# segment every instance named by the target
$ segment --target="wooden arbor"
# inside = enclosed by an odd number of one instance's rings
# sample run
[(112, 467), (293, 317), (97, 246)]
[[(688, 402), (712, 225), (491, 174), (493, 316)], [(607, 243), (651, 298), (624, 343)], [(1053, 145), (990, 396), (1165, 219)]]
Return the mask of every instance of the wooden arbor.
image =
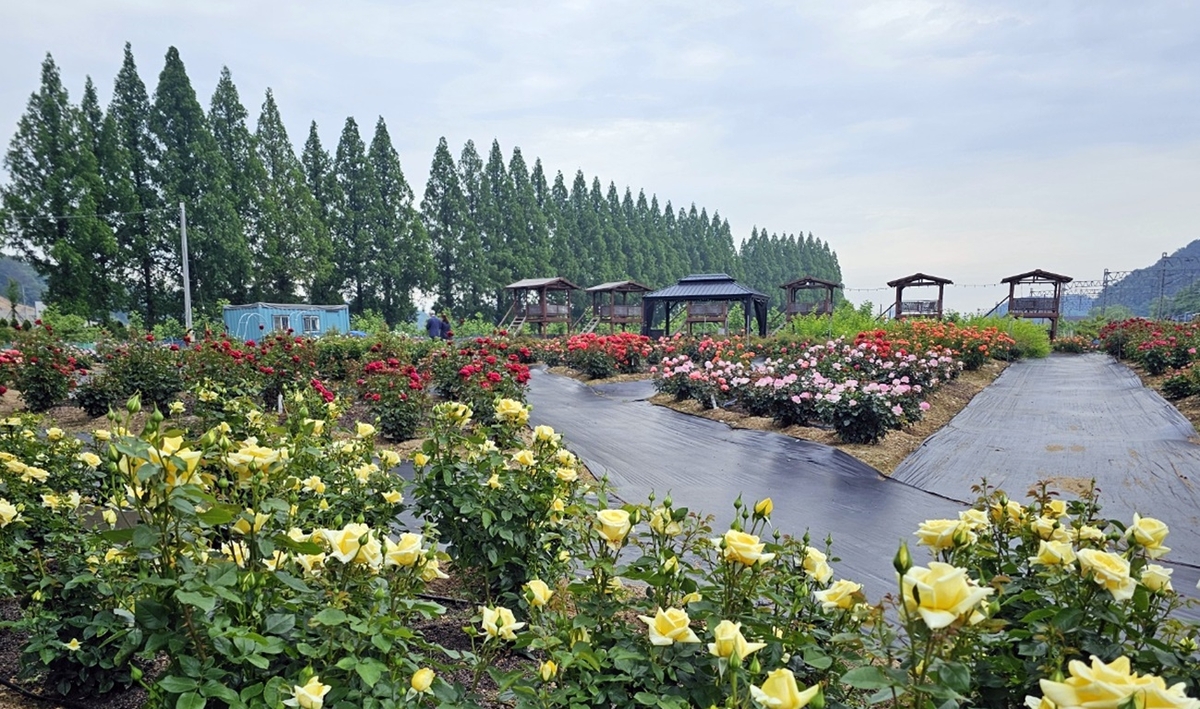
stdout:
[(508, 285), (504, 289), (512, 292), (513, 302), (506, 317), (501, 320), (501, 325), (516, 333), (527, 323), (537, 326), (538, 336), (544, 335), (546, 324), (564, 323), (569, 334), (571, 323), (570, 293), (581, 288), (564, 278), (525, 279)]
[[(752, 318), (756, 324), (759, 337), (765, 337), (767, 330), (767, 312), (769, 305), (769, 297), (737, 282), (731, 277), (723, 274), (696, 274), (683, 278), (673, 285), (642, 296), (642, 334), (654, 337), (670, 334), (672, 309), (679, 304), (686, 304), (688, 314), (684, 321), (689, 329), (694, 322), (725, 322), (729, 302), (740, 302), (743, 306), (744, 332), (750, 335)], [(664, 324), (662, 329), (652, 329), (657, 309), (660, 304), (664, 307)]]
[[(1007, 313), (1014, 317), (1049, 320), (1051, 324), (1050, 339), (1055, 339), (1061, 308), (1061, 298), (1063, 286), (1073, 280), (1071, 277), (1036, 269), (1035, 270), (1002, 279), (1001, 283), (1008, 283), (1010, 287)], [(1016, 286), (1021, 285), (1053, 284), (1052, 296), (1042, 295), (1032, 295), (1028, 297), (1016, 297)]]
[[(652, 292), (651, 288), (632, 280), (604, 283), (584, 290), (592, 296), (593, 321), (591, 327), (607, 324), (610, 333), (618, 324), (624, 331), (629, 324), (640, 324), (642, 320), (642, 307), (640, 301), (641, 294)], [(628, 299), (632, 295), (637, 296), (638, 302), (630, 304)]]
[[(909, 317), (926, 317), (940, 319), (943, 315), (943, 308), (944, 286), (954, 283), (950, 280), (921, 273), (917, 273), (906, 277), (890, 281), (886, 285), (896, 288), (896, 297), (893, 317), (897, 319)], [(936, 300), (904, 300), (903, 295), (904, 288), (938, 286), (938, 295)]]
[[(788, 321), (797, 315), (817, 314), (824, 315), (832, 315), (834, 306), (834, 291), (844, 285), (810, 276), (805, 276), (780, 286), (786, 293), (784, 312)], [(798, 296), (801, 292), (816, 291), (825, 290), (824, 299), (818, 302), (808, 303), (798, 302)]]

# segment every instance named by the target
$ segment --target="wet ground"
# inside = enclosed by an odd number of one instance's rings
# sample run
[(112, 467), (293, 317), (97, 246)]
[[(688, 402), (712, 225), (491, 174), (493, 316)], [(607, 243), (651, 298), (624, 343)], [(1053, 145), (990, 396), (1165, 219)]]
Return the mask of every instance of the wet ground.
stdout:
[[(1200, 573), (1200, 534), (1184, 515), (1197, 514), (1188, 469), (1200, 480), (1200, 447), (1187, 442), (1192, 427), (1171, 406), (1148, 390), (1125, 368), (1100, 356), (1054, 358), (1014, 364), (943, 430), (915, 453), (929, 462), (904, 463), (891, 479), (839, 450), (773, 433), (731, 428), (723, 424), (646, 403), (654, 388), (646, 381), (590, 387), (570, 379), (535, 370), (528, 397), (533, 407), (531, 423), (553, 425), (597, 475), (607, 474), (625, 500), (643, 502), (649, 492), (671, 493), (676, 504), (716, 515), (718, 528), (732, 519), (732, 502), (740, 493), (748, 503), (769, 495), (775, 503), (774, 522), (787, 534), (810, 532), (815, 540), (833, 536), (836, 576), (863, 583), (871, 600), (895, 589), (891, 560), (901, 539), (910, 540), (921, 520), (956, 516), (974, 497), (970, 489), (984, 475), (1019, 498), (1040, 477), (1108, 470), (1117, 445), (1140, 447), (1144, 468), (1125, 466), (1128, 490), (1140, 485), (1156, 492), (1119, 494), (1116, 477), (1102, 479), (1106, 515), (1126, 519), (1140, 500), (1149, 503), (1139, 509), (1172, 525), (1167, 562), (1175, 567), (1175, 588), (1193, 596)], [(1062, 379), (1062, 401), (1053, 405), (1050, 382)], [(1189, 466), (1173, 481), (1163, 471), (1175, 464)], [(1070, 454), (1079, 464), (1069, 469), (1057, 465)], [(1120, 430), (1098, 422), (1113, 418), (1124, 421)], [(1051, 435), (1060, 429), (1078, 437)], [(925, 550), (912, 548), (919, 562)], [(958, 426), (962, 418), (977, 424)]]

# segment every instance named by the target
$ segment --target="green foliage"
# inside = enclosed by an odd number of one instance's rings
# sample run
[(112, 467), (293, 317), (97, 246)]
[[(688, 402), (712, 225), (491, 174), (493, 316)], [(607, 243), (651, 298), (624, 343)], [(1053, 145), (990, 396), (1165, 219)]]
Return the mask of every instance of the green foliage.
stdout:
[(369, 308), (360, 313), (355, 313), (351, 315), (351, 329), (372, 334), (381, 334), (389, 332), (389, 327), (384, 315)]
[(1042, 358), (1048, 356), (1051, 350), (1047, 327), (1028, 319), (1010, 318), (992, 317), (971, 317), (964, 319), (963, 325), (982, 329), (994, 327), (1014, 340), (1014, 344), (992, 353), (994, 358), (1012, 361), (1024, 358)]
[(21, 353), (22, 363), (5, 372), (6, 379), (21, 393), (26, 409), (35, 413), (45, 412), (63, 402), (75, 384), (75, 375), (79, 364), (74, 356), (67, 351), (48, 326), (40, 325), (16, 335), (13, 345)]
[(97, 342), (102, 333), (100, 328), (90, 325), (84, 317), (76, 314), (64, 313), (55, 305), (49, 305), (43, 311), (40, 319), (62, 342), (80, 344)]

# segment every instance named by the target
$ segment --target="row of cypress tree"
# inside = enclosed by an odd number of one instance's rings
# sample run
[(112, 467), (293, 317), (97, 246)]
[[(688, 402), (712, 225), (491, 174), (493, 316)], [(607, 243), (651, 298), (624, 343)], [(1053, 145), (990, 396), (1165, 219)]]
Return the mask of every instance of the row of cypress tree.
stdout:
[(379, 118), (367, 145), (354, 118), (347, 119), (333, 154), (324, 148), (314, 121), (300, 156), (295, 153), (271, 91), (267, 91), (253, 131), (228, 68), (223, 70), (206, 113), (200, 104), (176, 48), (170, 48), (152, 95), (140, 77), (128, 43), (107, 109), (89, 76), (79, 104), (72, 104), (52, 56), (43, 61), (40, 89), (32, 95), (4, 159), (9, 179), (3, 190), (2, 208), (8, 247), (20, 253), (47, 279), (48, 299), (63, 311), (101, 320), (116, 310), (136, 311), (150, 324), (182, 312), (177, 204), (186, 204), (193, 300), (198, 311), (216, 316), (220, 301), (348, 302), (356, 314), (372, 308), (393, 324), (412, 316), (417, 293), (433, 293), (443, 309), (493, 318), (502, 312), (504, 285), (520, 278), (560, 275), (582, 285), (630, 278), (658, 287), (693, 272), (726, 272), (767, 293), (800, 274), (840, 280), (836, 253), (814, 236), (775, 235), (756, 228), (738, 251), (728, 221), (692, 204), (686, 209), (587, 177), (579, 170), (569, 182), (560, 171), (549, 179), (539, 158), (530, 167), (517, 147), (507, 159), (496, 140), (484, 158), (469, 140), (455, 159), (444, 137), (438, 142), (421, 202), (407, 182), (384, 120)]

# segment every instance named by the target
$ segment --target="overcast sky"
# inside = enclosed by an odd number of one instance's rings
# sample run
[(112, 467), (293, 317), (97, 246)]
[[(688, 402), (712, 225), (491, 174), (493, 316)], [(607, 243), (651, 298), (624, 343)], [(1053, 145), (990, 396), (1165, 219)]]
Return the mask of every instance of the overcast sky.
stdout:
[[(515, 145), (553, 171), (583, 172), (684, 206), (693, 202), (728, 219), (739, 241), (756, 225), (777, 232), (811, 232), (837, 250), (848, 289), (880, 288), (889, 280), (921, 270), (968, 285), (995, 284), (1004, 276), (1040, 267), (1086, 280), (1145, 265), (1200, 235), (1200, 3), (1084, 0), (1080, 2), (703, 2), (482, 2), (159, 0), (0, 0), (0, 131), (6, 144), (39, 81), (40, 61), (52, 53), (75, 102), (89, 73), (107, 104), (126, 40), (131, 42), (143, 79), (152, 92), (168, 46), (176, 45), (206, 109), (222, 65), (228, 65), (254, 124), (266, 89), (272, 87), (294, 144), (302, 144), (313, 119), (331, 151), (347, 116), (355, 116), (367, 139), (377, 116), (385, 117), (413, 190), (421, 195), (437, 139), (445, 135), (455, 153), (471, 138), (484, 154), (495, 137), (507, 155)], [(991, 307), (1007, 289), (955, 287), (947, 291), (947, 307), (965, 311)], [(850, 290), (851, 300), (885, 301), (886, 291)]]

